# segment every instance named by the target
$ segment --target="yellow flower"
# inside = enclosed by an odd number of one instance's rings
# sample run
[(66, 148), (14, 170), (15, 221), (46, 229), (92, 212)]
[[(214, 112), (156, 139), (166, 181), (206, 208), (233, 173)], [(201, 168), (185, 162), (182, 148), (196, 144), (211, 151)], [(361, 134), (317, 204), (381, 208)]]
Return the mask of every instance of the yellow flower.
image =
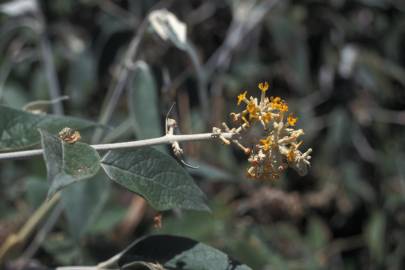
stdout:
[(287, 119), (288, 124), (291, 126), (295, 126), (296, 123), (298, 119), (291, 114), (290, 114)]
[(288, 107), (287, 103), (283, 102), (280, 106), (279, 110), (283, 112), (287, 112), (288, 111)]
[[(228, 141), (228, 144), (232, 142), (245, 152), (248, 156), (249, 167), (247, 173), (249, 178), (261, 180), (275, 180), (290, 167), (296, 170), (301, 174), (305, 174), (310, 163), (312, 148), (303, 153), (299, 149), (302, 143), (298, 141), (299, 137), (304, 134), (304, 130), (295, 128), (297, 124), (298, 119), (293, 113), (289, 112), (289, 107), (287, 102), (279, 96), (270, 96), (266, 94), (270, 87), (268, 82), (260, 82), (258, 85), (260, 97), (247, 96), (247, 91), (242, 91), (237, 97), (237, 105), (243, 104), (241, 112), (237, 113), (231, 113), (231, 117), (234, 123), (239, 126), (234, 128), (230, 128), (223, 122), (224, 132), (231, 132), (237, 135)], [(251, 135), (255, 137), (254, 143), (249, 139), (245, 140), (253, 145), (251, 148), (245, 147), (240, 141)], [(256, 139), (257, 134), (261, 134), (259, 128), (266, 134), (260, 138)], [(218, 129), (220, 133), (222, 129)]]
[(272, 119), (272, 114), (269, 112), (266, 113), (262, 115), (262, 119), (265, 123), (269, 123)]
[(288, 110), (288, 106), (286, 102), (279, 97), (271, 97), (271, 107), (272, 109), (276, 109), (282, 112), (287, 112)]
[(265, 82), (262, 82), (258, 84), (258, 88), (263, 92), (266, 92), (269, 88), (269, 84), (266, 80)]
[(249, 119), (256, 118), (258, 118), (257, 114), (258, 114), (259, 109), (257, 105), (256, 105), (254, 101), (250, 100), (252, 101), (249, 101), (246, 108), (249, 113)]
[(238, 107), (241, 103), (241, 102), (246, 100), (247, 91), (245, 91), (245, 92), (238, 95), (237, 99), (238, 99), (237, 103)]
[(277, 104), (281, 102), (281, 98), (277, 96), (275, 97), (272, 96), (271, 99), (272, 104)]
[(266, 137), (268, 138), (262, 139), (260, 141), (261, 146), (262, 144), (262, 148), (264, 151), (268, 151), (270, 148), (272, 144), (271, 138), (270, 137)]

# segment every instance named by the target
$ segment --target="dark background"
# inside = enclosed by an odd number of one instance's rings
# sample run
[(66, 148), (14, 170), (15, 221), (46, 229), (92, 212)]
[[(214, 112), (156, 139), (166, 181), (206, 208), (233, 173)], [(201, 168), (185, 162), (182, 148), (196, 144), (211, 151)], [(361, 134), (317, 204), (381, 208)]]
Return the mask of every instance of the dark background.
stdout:
[[(108, 90), (118, 80), (117, 72), (125, 60), (124, 53), (152, 8), (166, 8), (187, 25), (187, 37), (201, 64), (201, 70), (195, 69), (189, 55), (169, 42), (162, 40), (149, 26), (142, 37), (135, 59), (145, 61), (151, 68), (158, 91), (158, 105), (161, 127), (169, 107), (176, 101), (175, 115), (182, 133), (210, 132), (211, 128), (230, 121), (229, 112), (238, 110), (235, 97), (243, 90), (258, 96), (257, 83), (267, 80), (271, 86), (269, 94), (283, 97), (298, 117), (298, 127), (305, 130), (303, 149), (313, 148), (312, 166), (308, 175), (301, 177), (291, 170), (274, 182), (259, 182), (245, 179), (246, 156), (236, 148), (223, 146), (215, 142), (183, 143), (187, 162), (201, 167), (190, 171), (201, 188), (207, 193), (213, 213), (181, 212), (163, 212), (163, 229), (154, 229), (153, 224), (154, 211), (134, 195), (115, 185), (106, 187), (105, 196), (89, 188), (89, 199), (77, 213), (84, 221), (90, 212), (95, 217), (79, 228), (70, 227), (63, 212), (31, 256), (23, 252), (32, 242), (30, 238), (8, 261), (5, 269), (16, 269), (19, 259), (28, 257), (31, 264), (56, 265), (92, 264), (108, 258), (138, 237), (150, 232), (161, 232), (188, 236), (225, 251), (255, 269), (403, 269), (405, 250), (405, 172), (404, 168), (405, 78), (405, 1), (395, 0), (221, 1), (159, 1), (60, 0), (39, 2), (62, 94), (71, 98), (63, 103), (65, 114), (98, 121)], [(2, 103), (20, 109), (29, 101), (49, 99), (49, 86), (40, 49), (40, 34), (33, 30), (37, 16), (30, 14), (11, 16), (3, 12), (0, 16), (0, 82)], [(0, 167), (0, 244), (9, 235), (16, 232), (46, 197), (46, 171), (40, 158), (27, 161), (1, 162)], [(127, 93), (123, 92), (109, 123), (110, 141), (123, 141), (141, 137), (142, 131), (133, 129), (127, 104)], [(207, 97), (204, 101), (198, 94), (198, 83), (202, 77)], [(75, 242), (73, 235), (84, 226), (85, 230)]]

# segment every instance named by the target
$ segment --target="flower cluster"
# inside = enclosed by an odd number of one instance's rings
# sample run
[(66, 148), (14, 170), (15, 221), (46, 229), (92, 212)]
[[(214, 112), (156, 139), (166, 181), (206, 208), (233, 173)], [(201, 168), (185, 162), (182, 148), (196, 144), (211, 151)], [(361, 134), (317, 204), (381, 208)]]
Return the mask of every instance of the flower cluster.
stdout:
[[(288, 104), (279, 97), (265, 97), (270, 85), (266, 81), (257, 85), (261, 92), (260, 101), (255, 97), (247, 97), (247, 91), (246, 91), (237, 96), (237, 106), (244, 105), (244, 110), (239, 113), (231, 113), (232, 121), (238, 126), (231, 129), (223, 122), (223, 126), (226, 132), (234, 132), (239, 138), (230, 140), (222, 140), (227, 144), (234, 143), (244, 151), (249, 157), (248, 159), (250, 166), (247, 171), (248, 177), (255, 179), (277, 179), (289, 167), (293, 168), (301, 175), (305, 175), (310, 163), (312, 148), (303, 153), (298, 148), (303, 144), (298, 138), (304, 134), (304, 130), (295, 128), (298, 119), (293, 114), (288, 113), (289, 109)], [(264, 136), (259, 139), (252, 147), (246, 147), (241, 143), (242, 135), (258, 124), (262, 128)], [(214, 132), (219, 132), (219, 129), (214, 129)]]

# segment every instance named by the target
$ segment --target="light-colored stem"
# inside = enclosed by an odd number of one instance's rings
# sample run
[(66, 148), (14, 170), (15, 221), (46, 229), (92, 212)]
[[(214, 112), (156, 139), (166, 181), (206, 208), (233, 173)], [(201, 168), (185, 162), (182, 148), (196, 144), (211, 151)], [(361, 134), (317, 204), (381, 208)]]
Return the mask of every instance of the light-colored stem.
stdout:
[(96, 266), (66, 266), (62, 267), (57, 267), (56, 270), (99, 270), (101, 269)]
[(56, 270), (104, 270), (111, 269), (109, 270), (117, 269), (118, 266), (116, 266), (117, 262), (124, 253), (126, 250), (125, 248), (125, 250), (119, 253), (107, 260), (98, 264), (95, 266), (71, 266), (57, 267)]
[[(197, 141), (209, 140), (217, 137), (219, 135), (215, 133), (201, 133), (197, 134), (177, 135), (171, 135), (169, 134), (161, 137), (149, 139), (134, 141), (105, 144), (90, 145), (95, 149), (99, 151), (103, 151), (116, 149), (133, 148), (139, 147), (156, 145), (163, 144), (170, 144), (174, 142)], [(21, 151), (5, 153), (0, 153), (0, 160), (9, 160), (13, 159), (26, 158), (40, 155), (43, 153), (43, 149), (37, 149), (33, 150)], [(234, 135), (234, 133), (221, 133), (221, 136), (227, 139), (231, 139)]]

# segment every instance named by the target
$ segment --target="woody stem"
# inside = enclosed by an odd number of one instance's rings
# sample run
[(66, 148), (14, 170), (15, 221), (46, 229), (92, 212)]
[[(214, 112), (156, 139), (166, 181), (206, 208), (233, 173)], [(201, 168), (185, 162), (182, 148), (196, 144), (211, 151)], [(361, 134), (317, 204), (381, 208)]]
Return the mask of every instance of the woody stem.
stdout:
[[(235, 133), (229, 132), (220, 134), (214, 133), (202, 133), (196, 134), (176, 135), (168, 134), (160, 137), (142, 140), (123, 142), (105, 144), (101, 144), (91, 145), (95, 150), (102, 151), (117, 149), (121, 149), (132, 148), (164, 144), (170, 144), (176, 141), (178, 142), (193, 141), (201, 141), (214, 139), (221, 135), (223, 138), (230, 139), (235, 135)], [(26, 158), (40, 155), (43, 153), (43, 149), (36, 149), (32, 150), (20, 151), (4, 153), (0, 153), (0, 160), (10, 160), (15, 159)]]

